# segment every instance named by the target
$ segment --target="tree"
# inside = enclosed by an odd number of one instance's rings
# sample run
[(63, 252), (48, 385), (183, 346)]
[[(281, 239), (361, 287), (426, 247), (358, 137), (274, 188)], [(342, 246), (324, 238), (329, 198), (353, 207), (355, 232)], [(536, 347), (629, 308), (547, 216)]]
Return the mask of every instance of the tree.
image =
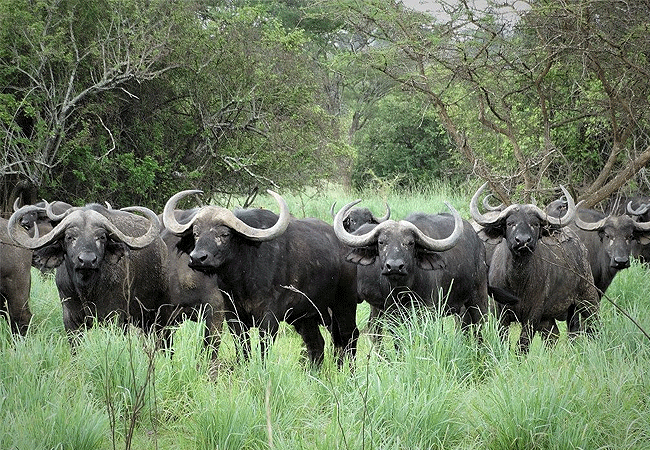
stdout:
[[(112, 140), (111, 130), (102, 122), (102, 116), (93, 111), (92, 103), (100, 101), (104, 93), (118, 91), (129, 97), (135, 97), (128, 89), (129, 83), (141, 83), (157, 78), (177, 65), (166, 59), (174, 47), (178, 17), (182, 10), (175, 1), (108, 0), (91, 3), (76, 1), (34, 2), (12, 0), (1, 3), (0, 64), (2, 68), (3, 87), (0, 108), (1, 114), (0, 133), (5, 151), (0, 167), (6, 187), (7, 179), (20, 180), (40, 188), (72, 150), (66, 144), (83, 132), (89, 122), (103, 127)], [(12, 200), (5, 197), (4, 211)]]
[(377, 178), (396, 183), (397, 186), (416, 189), (421, 189), (440, 180), (453, 184), (463, 180), (465, 174), (458, 170), (458, 166), (453, 159), (453, 149), (443, 128), (438, 124), (435, 113), (418, 96), (396, 93), (386, 96), (375, 103), (375, 112), (364, 127), (356, 134), (355, 143), (358, 153), (355, 162), (353, 174), (353, 185), (361, 191)]
[[(518, 10), (507, 2), (491, 3), (480, 11), (467, 2), (440, 3), (445, 14), (437, 18), (406, 9), (401, 2), (339, 0), (327, 3), (326, 13), (341, 18), (347, 29), (377, 42), (359, 57), (358, 64), (372, 69), (401, 84), (404, 89), (424, 93), (436, 109), (440, 123), (444, 126), (459, 152), (479, 177), (491, 182), (493, 190), (505, 201), (509, 201), (508, 189), (518, 188), (525, 201), (535, 192), (547, 192), (559, 182), (571, 182), (590, 206), (603, 199), (634, 177), (650, 158), (646, 131), (650, 109), (646, 106), (648, 87), (645, 29), (648, 15), (648, 5), (598, 1), (534, 2), (528, 9)], [(578, 135), (590, 140), (590, 148), (607, 155), (603, 164), (594, 158), (597, 172), (584, 171), (576, 178), (579, 166), (570, 163), (586, 149)], [(576, 170), (564, 170), (567, 164)]]
[(115, 206), (137, 203), (159, 208), (174, 190), (201, 187), (208, 196), (247, 193), (254, 187), (297, 188), (310, 185), (335, 173), (335, 160), (348, 147), (338, 140), (338, 123), (327, 111), (310, 59), (304, 49), (308, 41), (302, 29), (288, 30), (262, 7), (249, 7), (240, 2), (106, 0), (89, 5), (75, 0), (47, 3), (0, 0), (1, 39), (0, 59), (3, 90), (0, 94), (1, 133), (7, 152), (2, 162), (4, 210), (11, 208), (10, 192), (22, 179), (44, 198), (79, 203), (108, 200)]

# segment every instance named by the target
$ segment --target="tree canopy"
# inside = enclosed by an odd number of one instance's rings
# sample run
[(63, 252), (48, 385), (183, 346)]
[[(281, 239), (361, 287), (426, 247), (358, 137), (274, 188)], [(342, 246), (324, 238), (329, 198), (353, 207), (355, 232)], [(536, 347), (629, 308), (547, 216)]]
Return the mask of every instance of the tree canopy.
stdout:
[(648, 33), (650, 8), (646, 3), (596, 0), (490, 2), (480, 8), (466, 1), (436, 1), (436, 15), (407, 8), (402, 2), (373, 0), (280, 1), (260, 0), (104, 0), (90, 3), (77, 0), (0, 0), (0, 135), (2, 139), (0, 201), (7, 212), (16, 196), (29, 203), (42, 198), (78, 203), (107, 200), (116, 206), (139, 203), (158, 209), (169, 195), (182, 188), (201, 188), (211, 197), (247, 193), (256, 187), (299, 190), (330, 178), (363, 187), (369, 173), (414, 187), (442, 177), (457, 182), (477, 177), (487, 180), (503, 200), (551, 194), (560, 182), (591, 206), (620, 190), (648, 190), (645, 167), (650, 159)]

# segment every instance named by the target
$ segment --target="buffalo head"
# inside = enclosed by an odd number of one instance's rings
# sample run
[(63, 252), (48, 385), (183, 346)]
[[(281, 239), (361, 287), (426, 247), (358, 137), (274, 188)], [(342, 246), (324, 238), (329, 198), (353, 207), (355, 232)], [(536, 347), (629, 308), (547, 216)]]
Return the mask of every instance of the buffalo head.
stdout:
[[(55, 267), (64, 262), (75, 286), (86, 286), (92, 283), (98, 278), (103, 262), (115, 263), (126, 253), (126, 248), (137, 249), (145, 247), (158, 237), (160, 232), (160, 223), (155, 213), (147, 208), (139, 207), (125, 208), (119, 211), (109, 210), (99, 205), (92, 205), (70, 208), (59, 214), (54, 211), (52, 205), (45, 202), (45, 208), (31, 205), (22, 207), (11, 216), (8, 226), (8, 231), (13, 240), (22, 246), (33, 250), (42, 249), (50, 267)], [(56, 224), (46, 235), (30, 237), (19, 229), (21, 220), (24, 215), (43, 212)], [(135, 215), (126, 215), (128, 211), (141, 212), (149, 221), (149, 227), (145, 234), (138, 236), (129, 235), (114, 223), (117, 216), (122, 217), (121, 223), (143, 219)]]
[(186, 190), (178, 193), (171, 197), (166, 203), (163, 214), (163, 223), (168, 231), (182, 238), (178, 245), (179, 250), (188, 253), (190, 257), (189, 267), (207, 273), (213, 273), (229, 259), (237, 257), (237, 253), (234, 249), (235, 241), (240, 237), (253, 242), (259, 242), (271, 240), (284, 233), (289, 223), (290, 215), (287, 204), (279, 194), (269, 190), (268, 193), (274, 197), (280, 206), (280, 213), (276, 223), (269, 228), (257, 228), (249, 225), (239, 218), (231, 211), (225, 208), (214, 206), (206, 206), (193, 210), (189, 216), (180, 224), (176, 218), (174, 211), (179, 200), (191, 194), (203, 193), (198, 190)]
[(489, 237), (505, 237), (509, 249), (514, 256), (525, 256), (533, 253), (540, 238), (552, 230), (568, 225), (574, 219), (576, 208), (573, 199), (565, 188), (561, 186), (567, 202), (567, 211), (560, 217), (552, 217), (536, 206), (531, 204), (513, 204), (502, 210), (497, 214), (493, 211), (489, 214), (481, 214), (478, 207), (478, 200), (488, 183), (484, 183), (475, 193), (470, 203), (470, 213), (472, 217), (484, 230)]
[[(582, 230), (597, 232), (599, 238), (602, 245), (601, 250), (604, 251), (609, 259), (609, 265), (611, 269), (620, 270), (629, 267), (630, 263), (630, 256), (632, 249), (632, 245), (634, 241), (646, 243), (650, 234), (650, 222), (638, 222), (626, 215), (601, 217), (603, 215), (597, 216), (600, 220), (592, 221), (588, 221), (581, 219), (580, 214), (575, 216), (575, 225)], [(584, 211), (587, 214), (591, 211)]]
[[(47, 202), (44, 200), (33, 205), (36, 207), (27, 212), (20, 217), (19, 223), (28, 233), (31, 237), (45, 234), (52, 230), (54, 226), (54, 222), (46, 213)], [(72, 206), (66, 202), (55, 201), (49, 204), (51, 211), (58, 215), (63, 213)], [(20, 210), (18, 197), (13, 206), (14, 212)]]
[[(382, 217), (377, 217), (367, 208), (352, 208), (348, 211), (343, 219), (343, 225), (346, 231), (351, 232), (355, 231), (364, 224), (379, 224), (389, 219), (391, 212), (389, 205), (386, 202), (386, 214)], [(329, 210), (333, 220), (335, 216), (334, 207), (335, 209), (336, 202), (334, 202)]]
[(461, 216), (451, 205), (445, 203), (452, 213), (454, 220), (454, 229), (448, 237), (441, 239), (433, 238), (427, 235), (411, 222), (403, 220), (398, 222), (393, 220), (388, 220), (374, 226), (365, 224), (353, 235), (345, 229), (343, 220), (349, 209), (361, 200), (357, 200), (343, 207), (336, 215), (334, 221), (334, 230), (339, 240), (354, 250), (347, 256), (347, 260), (360, 265), (370, 265), (379, 260), (381, 274), (386, 277), (392, 282), (404, 282), (408, 277), (413, 275), (416, 267), (427, 270), (433, 270), (441, 267), (442, 261), (438, 253), (452, 248), (458, 241), (462, 235), (464, 226)]

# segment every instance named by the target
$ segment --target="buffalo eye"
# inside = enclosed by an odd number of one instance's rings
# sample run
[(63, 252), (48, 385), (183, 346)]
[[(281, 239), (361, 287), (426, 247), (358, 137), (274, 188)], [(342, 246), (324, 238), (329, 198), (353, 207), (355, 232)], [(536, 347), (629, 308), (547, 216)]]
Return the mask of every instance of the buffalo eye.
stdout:
[(410, 240), (406, 241), (403, 245), (406, 247), (412, 247), (414, 244), (415, 243), (414, 240)]

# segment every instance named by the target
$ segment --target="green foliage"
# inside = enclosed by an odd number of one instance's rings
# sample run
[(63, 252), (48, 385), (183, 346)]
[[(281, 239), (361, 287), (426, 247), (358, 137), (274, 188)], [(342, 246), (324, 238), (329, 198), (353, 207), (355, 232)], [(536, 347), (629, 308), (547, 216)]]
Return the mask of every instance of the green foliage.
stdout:
[(403, 95), (389, 95), (378, 102), (374, 114), (357, 134), (355, 139), (358, 150), (353, 169), (353, 185), (359, 190), (373, 183), (375, 177), (381, 180), (396, 179), (399, 186), (407, 188), (424, 187), (437, 180), (453, 183), (462, 178), (462, 174), (456, 172), (457, 168), (452, 159), (453, 150), (445, 132), (438, 123), (434, 111), (426, 108), (421, 109), (413, 106), (418, 103), (417, 99)]
[[(0, 34), (0, 65), (3, 89), (0, 94), (1, 137), (11, 143), (9, 165), (1, 169), (20, 167), (10, 182), (15, 184), (22, 176), (38, 186), (40, 198), (63, 200), (75, 204), (106, 200), (116, 205), (143, 204), (159, 210), (170, 195), (183, 188), (203, 188), (209, 195), (245, 193), (255, 186), (299, 189), (333, 176), (345, 146), (338, 138), (338, 125), (325, 110), (312, 62), (306, 50), (309, 41), (303, 28), (290, 28), (268, 13), (267, 5), (214, 7), (198, 1), (180, 2), (125, 0), (97, 3), (83, 9), (78, 2), (64, 2), (49, 6), (39, 2), (0, 2), (1, 20), (8, 25)], [(136, 60), (149, 62), (145, 67), (135, 67)], [(11, 191), (11, 183), (0, 188)]]

